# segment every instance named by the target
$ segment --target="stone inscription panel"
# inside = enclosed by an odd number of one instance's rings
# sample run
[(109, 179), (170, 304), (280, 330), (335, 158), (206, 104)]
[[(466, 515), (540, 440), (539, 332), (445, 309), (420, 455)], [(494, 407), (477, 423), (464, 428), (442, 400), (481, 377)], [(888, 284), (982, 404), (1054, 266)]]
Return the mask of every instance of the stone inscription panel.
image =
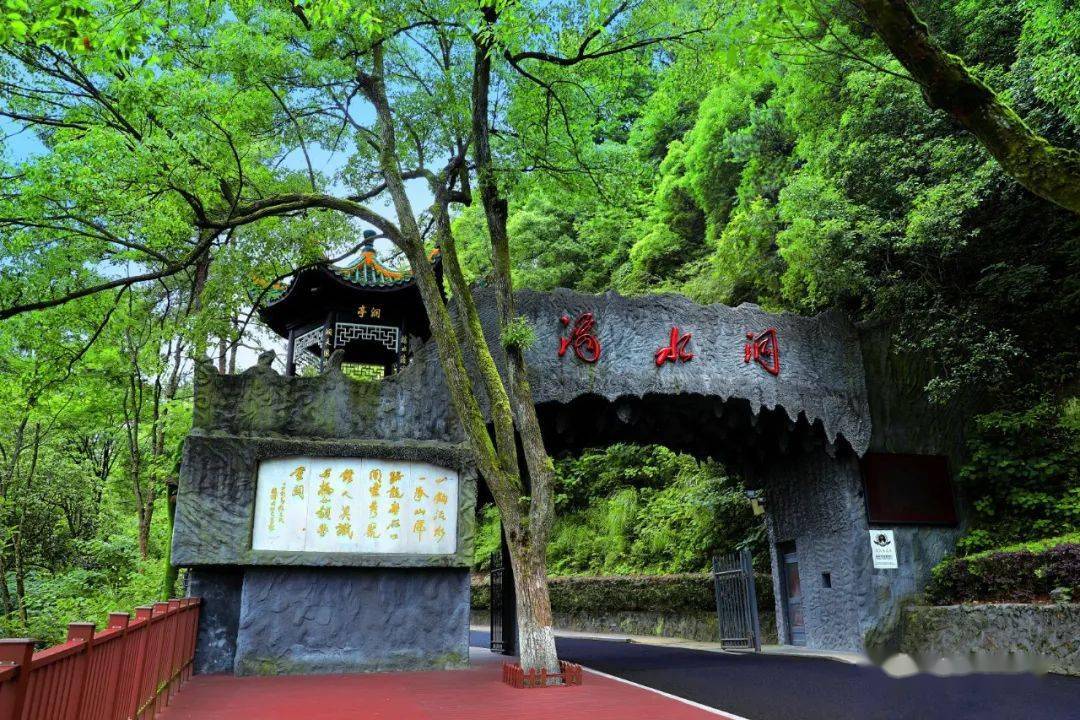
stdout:
[(373, 459), (294, 456), (264, 460), (259, 463), (252, 550), (385, 554), (453, 554), (456, 550), (459, 476), (455, 471), (425, 463)]

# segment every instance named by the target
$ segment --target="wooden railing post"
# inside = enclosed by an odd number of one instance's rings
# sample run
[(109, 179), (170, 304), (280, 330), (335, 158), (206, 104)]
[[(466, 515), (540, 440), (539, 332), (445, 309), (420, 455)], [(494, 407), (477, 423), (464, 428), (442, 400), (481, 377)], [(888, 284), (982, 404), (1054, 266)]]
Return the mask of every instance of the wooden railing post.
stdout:
[(179, 599), (169, 599), (168, 604), (170, 617), (168, 623), (169, 641), (165, 655), (167, 662), (167, 666), (164, 676), (165, 687), (164, 691), (164, 702), (166, 706), (171, 703), (175, 688), (175, 676), (178, 665), (177, 659), (179, 650), (182, 646), (181, 621), (182, 623), (181, 604)]
[(3, 693), (10, 694), (10, 699), (4, 699), (0, 709), (0, 720), (21, 720), (30, 674), (35, 641), (27, 638), (2, 638), (0, 642), (0, 664), (18, 666), (18, 675), (9, 688), (4, 688)]
[(153, 604), (153, 621), (161, 625), (156, 629), (157, 641), (153, 647), (154, 656), (151, 663), (153, 681), (150, 704), (146, 716), (154, 719), (162, 706), (159, 703), (159, 694), (163, 684), (164, 674), (163, 668), (167, 665), (167, 655), (168, 639), (166, 635), (169, 630), (168, 618), (169, 602), (159, 602)]
[(194, 668), (194, 659), (197, 648), (199, 622), (201, 615), (201, 597), (191, 597), (190, 602), (193, 607), (190, 621), (188, 650), (187, 657), (188, 663), (186, 673), (186, 678), (189, 679), (193, 676)]
[(90, 681), (89, 674), (93, 649), (93, 640), (96, 627), (94, 623), (77, 622), (68, 624), (67, 642), (82, 641), (84, 647), (79, 653), (76, 667), (72, 677), (72, 695), (67, 706), (69, 710), (68, 720), (77, 720), (82, 717), (82, 702), (86, 694), (86, 685)]
[(122, 685), (121, 676), (125, 673), (127, 666), (127, 656), (129, 640), (127, 636), (127, 628), (130, 622), (130, 615), (125, 612), (113, 612), (108, 614), (108, 628), (116, 631), (122, 636), (114, 642), (121, 643), (112, 665), (109, 669), (110, 675), (106, 697), (107, 710), (104, 716), (105, 720), (113, 720), (119, 716), (122, 708), (126, 707), (127, 698), (120, 698)]
[(126, 718), (135, 718), (142, 702), (142, 687), (147, 665), (146, 658), (150, 637), (150, 623), (153, 612), (153, 607), (144, 606), (135, 608), (135, 620), (142, 623), (139, 629), (137, 645), (133, 654), (134, 660), (134, 679), (131, 696), (128, 700), (128, 709), (125, 715)]

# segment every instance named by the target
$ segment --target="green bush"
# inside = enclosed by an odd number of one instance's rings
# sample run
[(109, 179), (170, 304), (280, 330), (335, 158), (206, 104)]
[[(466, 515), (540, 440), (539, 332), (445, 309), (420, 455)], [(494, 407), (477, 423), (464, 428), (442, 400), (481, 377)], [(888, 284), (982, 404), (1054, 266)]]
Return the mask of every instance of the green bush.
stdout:
[[(683, 574), (582, 577), (554, 577), (549, 580), (552, 608), (554, 612), (687, 611), (716, 611), (716, 605), (712, 575), (707, 573), (687, 573)], [(472, 587), (473, 609), (490, 608), (490, 581), (485, 577), (474, 577)], [(755, 578), (759, 610), (769, 612), (773, 610), (771, 577), (760, 574)]]
[(1048, 600), (1050, 592), (1058, 587), (1069, 588), (1072, 598), (1080, 597), (1080, 544), (1073, 542), (1063, 542), (1059, 544), (1049, 544), (1034, 551), (1026, 549), (987, 552), (972, 556), (947, 560), (935, 567), (927, 592), (929, 602), (942, 605), (966, 602), (1028, 602)]
[(26, 581), (27, 622), (24, 626), (15, 614), (0, 618), (0, 635), (31, 637), (45, 646), (61, 643), (66, 639), (67, 625), (72, 622), (94, 622), (102, 629), (110, 612), (132, 612), (135, 607), (159, 601), (164, 575), (164, 564), (156, 559), (135, 565), (129, 573), (119, 578), (111, 576), (106, 572), (75, 567), (59, 573), (36, 572), (28, 574)]
[(975, 431), (969, 442), (970, 459), (958, 475), (959, 483), (972, 502), (970, 529), (957, 546), (961, 555), (969, 554), (1009, 544), (1080, 530), (1080, 411), (1075, 400), (1063, 405), (1046, 401), (1022, 411), (999, 411), (975, 417)]
[(478, 510), (474, 555), (474, 569), (485, 571), (490, 569), (490, 559), (492, 554), (500, 550), (501, 546), (501, 527), (497, 508), (493, 505), (487, 505)]
[[(688, 455), (676, 453), (664, 447), (617, 444), (600, 451), (591, 451), (556, 464), (556, 493), (557, 515), (547, 550), (548, 571), (551, 576), (583, 574), (621, 575), (696, 572), (708, 569), (712, 557), (748, 546), (756, 552), (755, 564), (760, 570), (768, 567), (763, 523), (755, 517), (738, 481), (729, 477), (717, 463), (699, 461)], [(490, 506), (480, 512), (474, 568), (481, 571), (488, 568), (490, 553), (499, 547), (498, 513)]]

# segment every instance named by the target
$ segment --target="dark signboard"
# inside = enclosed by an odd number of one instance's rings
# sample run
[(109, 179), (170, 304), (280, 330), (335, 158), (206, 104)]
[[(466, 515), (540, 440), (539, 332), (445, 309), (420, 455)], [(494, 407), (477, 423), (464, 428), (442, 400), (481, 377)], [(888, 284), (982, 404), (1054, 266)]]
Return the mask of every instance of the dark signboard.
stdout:
[(862, 462), (863, 475), (867, 498), (868, 519), (871, 524), (916, 524), (957, 525), (957, 515), (947, 458), (943, 456), (878, 453), (867, 453)]

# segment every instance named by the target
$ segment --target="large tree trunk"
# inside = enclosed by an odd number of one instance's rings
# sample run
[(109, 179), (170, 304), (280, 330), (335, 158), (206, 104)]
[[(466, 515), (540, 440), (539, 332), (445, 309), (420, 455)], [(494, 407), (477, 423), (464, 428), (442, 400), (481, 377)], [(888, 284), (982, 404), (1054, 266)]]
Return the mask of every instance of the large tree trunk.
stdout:
[[(541, 490), (539, 506), (527, 496), (518, 461), (514, 407), (485, 339), (470, 291), (465, 285), (452, 241), (444, 246), (444, 262), (459, 309), (461, 323), (454, 323), (430, 264), (405, 186), (397, 155), (394, 121), (385, 87), (382, 43), (376, 43), (372, 50), (373, 74), (363, 76), (363, 90), (376, 110), (381, 170), (401, 227), (391, 239), (404, 251), (413, 271), (423, 301), (455, 411), (462, 425), (479, 469), (493, 495), (508, 532), (512, 565), (519, 566), (527, 586), (524, 604), (519, 603), (519, 625), (528, 632), (521, 644), (521, 663), (526, 668), (558, 670), (553, 639), (543, 557), (546, 534), (544, 522), (537, 533), (531, 527), (536, 517), (550, 519), (550, 512), (535, 512), (551, 494)], [(486, 390), (494, 441), (479, 406), (474, 385), (480, 385)], [(463, 344), (476, 364), (477, 378), (471, 377), (464, 363)], [(447, 227), (446, 213), (440, 213), (440, 228), (445, 234)], [(552, 463), (538, 463), (541, 479)], [(504, 291), (510, 289), (508, 276), (499, 282)], [(536, 458), (530, 457), (530, 471)], [(529, 508), (529, 514), (523, 517), (523, 509)]]
[[(506, 346), (506, 388), (515, 426), (521, 441), (524, 464), (530, 483), (525, 492), (529, 499), (528, 513), (522, 520), (524, 533), (510, 525), (508, 544), (517, 585), (519, 651), (522, 667), (558, 672), (559, 666), (553, 631), (546, 567), (546, 545), (554, 515), (553, 466), (544, 446), (530, 386), (522, 347)], [(472, 93), (472, 117), (473, 145), (479, 195), (484, 209), (491, 247), (500, 329), (515, 321), (516, 315), (507, 224), (508, 204), (497, 182), (490, 142), (490, 87), (494, 32), (479, 34), (476, 41)], [(487, 27), (491, 28), (498, 18), (495, 5), (486, 5), (482, 9)], [(500, 504), (500, 511), (505, 519), (507, 511)]]
[(916, 15), (906, 0), (855, 0), (887, 47), (921, 87), (929, 105), (944, 111), (976, 137), (1009, 175), (1030, 191), (1073, 212), (1080, 213), (1080, 152), (1052, 145), (1028, 126), (995, 92), (972, 73), (960, 58), (944, 51), (930, 35), (926, 26)]
[(507, 539), (515, 585), (518, 632), (518, 650), (522, 668), (544, 668), (549, 672), (559, 672), (559, 663), (556, 648), (546, 569), (546, 547), (527, 538), (523, 541), (519, 539)]

